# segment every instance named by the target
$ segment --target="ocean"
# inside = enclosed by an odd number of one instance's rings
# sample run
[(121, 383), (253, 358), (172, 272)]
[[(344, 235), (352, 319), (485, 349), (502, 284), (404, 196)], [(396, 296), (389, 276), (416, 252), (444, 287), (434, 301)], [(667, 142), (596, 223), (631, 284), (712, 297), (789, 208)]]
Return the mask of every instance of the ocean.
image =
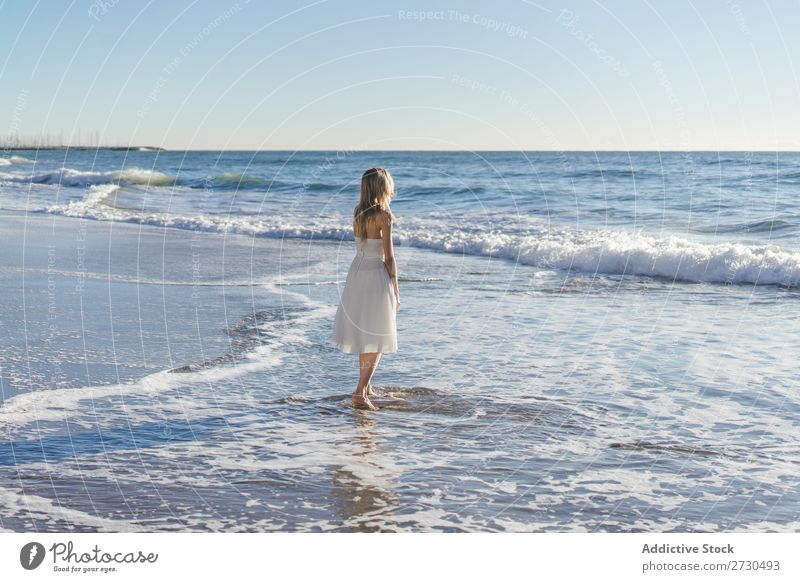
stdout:
[[(755, 532), (800, 530), (800, 383), (797, 378), (800, 284), (800, 153), (778, 152), (461, 152), (427, 151), (252, 152), (43, 150), (0, 153), (0, 531), (314, 531)], [(388, 167), (396, 182), (395, 237), (402, 307), (398, 314), (398, 353), (384, 355), (373, 381), (380, 412), (356, 411), (348, 404), (357, 379), (357, 361), (328, 344), (336, 307), (355, 248), (349, 225), (362, 171), (373, 165)]]

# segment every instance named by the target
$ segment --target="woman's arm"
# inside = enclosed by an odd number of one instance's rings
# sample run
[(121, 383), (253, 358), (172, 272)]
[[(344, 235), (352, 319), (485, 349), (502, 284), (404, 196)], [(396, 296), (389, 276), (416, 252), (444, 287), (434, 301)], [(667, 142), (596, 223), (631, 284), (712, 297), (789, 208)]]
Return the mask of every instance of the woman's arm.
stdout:
[(396, 309), (399, 309), (400, 304), (398, 283), (397, 280), (397, 269), (393, 247), (392, 234), (392, 219), (390, 214), (386, 213), (382, 213), (381, 220), (381, 234), (385, 268), (390, 276), (396, 300)]

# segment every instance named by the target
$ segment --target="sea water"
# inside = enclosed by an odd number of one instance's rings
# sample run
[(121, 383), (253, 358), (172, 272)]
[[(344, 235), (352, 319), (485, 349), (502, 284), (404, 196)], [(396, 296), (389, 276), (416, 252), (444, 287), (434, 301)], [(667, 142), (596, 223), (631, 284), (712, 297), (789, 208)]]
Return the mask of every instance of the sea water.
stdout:
[[(0, 370), (0, 529), (21, 531), (797, 531), (800, 520), (797, 347), (800, 288), (800, 154), (732, 152), (184, 152), (55, 150), (5, 153), (0, 159), (0, 340), (4, 349)], [(402, 308), (398, 314), (398, 353), (385, 355), (373, 380), (380, 412), (357, 411), (348, 405), (358, 371), (355, 357), (339, 353), (328, 343), (339, 294), (355, 250), (350, 225), (362, 171), (374, 165), (387, 167), (396, 179), (395, 238)]]

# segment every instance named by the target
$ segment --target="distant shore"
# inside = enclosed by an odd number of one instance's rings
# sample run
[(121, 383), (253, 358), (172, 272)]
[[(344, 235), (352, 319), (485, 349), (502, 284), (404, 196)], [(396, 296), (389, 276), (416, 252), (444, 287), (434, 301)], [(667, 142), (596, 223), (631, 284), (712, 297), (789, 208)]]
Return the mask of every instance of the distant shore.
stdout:
[(91, 146), (12, 146), (10, 147), (3, 147), (3, 151), (29, 151), (46, 150), (50, 151), (55, 150), (69, 150), (86, 151), (95, 150), (118, 151), (166, 151), (165, 148), (150, 146), (101, 146), (97, 147)]

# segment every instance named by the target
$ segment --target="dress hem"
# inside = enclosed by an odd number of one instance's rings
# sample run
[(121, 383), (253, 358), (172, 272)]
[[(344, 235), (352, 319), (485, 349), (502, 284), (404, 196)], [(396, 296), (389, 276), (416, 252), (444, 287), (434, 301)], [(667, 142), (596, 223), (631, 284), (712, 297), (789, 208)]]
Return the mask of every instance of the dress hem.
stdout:
[(368, 344), (363, 346), (359, 346), (354, 344), (344, 344), (331, 339), (330, 343), (344, 353), (354, 354), (379, 352), (382, 353), (394, 353), (398, 350), (396, 345)]

